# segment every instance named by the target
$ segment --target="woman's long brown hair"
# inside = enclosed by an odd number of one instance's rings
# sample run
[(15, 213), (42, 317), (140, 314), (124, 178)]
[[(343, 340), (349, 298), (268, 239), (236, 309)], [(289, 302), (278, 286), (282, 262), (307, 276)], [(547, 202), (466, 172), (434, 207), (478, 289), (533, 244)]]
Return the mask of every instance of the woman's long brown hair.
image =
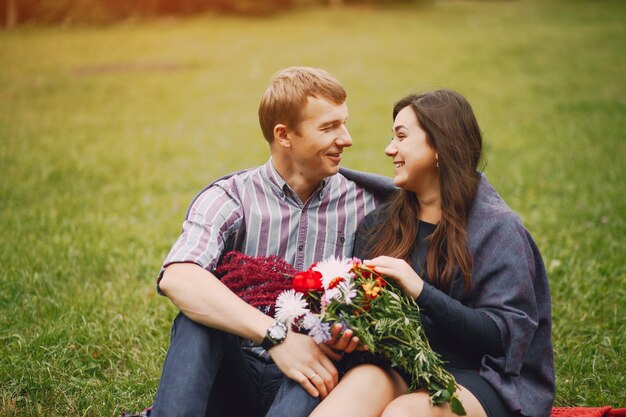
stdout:
[[(393, 108), (393, 119), (405, 107), (410, 106), (417, 117), (420, 127), (426, 132), (429, 143), (435, 150), (438, 156), (438, 170), (441, 193), (441, 219), (431, 237), (426, 262), (429, 281), (444, 291), (449, 291), (457, 267), (463, 276), (465, 295), (470, 290), (472, 261), (467, 242), (467, 225), (469, 214), (476, 192), (479, 180), (478, 170), (482, 160), (482, 139), (479, 127), (471, 107), (465, 98), (456, 92), (448, 90), (438, 90), (433, 92), (407, 96), (398, 102)], [(415, 194), (405, 190), (398, 190), (386, 205), (382, 223), (377, 224), (368, 234), (371, 257), (385, 255), (405, 259), (408, 263), (417, 236), (419, 208)]]

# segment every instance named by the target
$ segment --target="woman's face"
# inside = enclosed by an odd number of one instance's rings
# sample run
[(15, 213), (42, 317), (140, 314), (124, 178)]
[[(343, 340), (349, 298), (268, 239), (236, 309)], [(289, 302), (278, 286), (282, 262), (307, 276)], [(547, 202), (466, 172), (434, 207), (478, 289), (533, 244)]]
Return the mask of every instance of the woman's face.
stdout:
[(393, 159), (394, 169), (394, 184), (402, 188), (419, 194), (430, 191), (433, 186), (438, 187), (437, 156), (434, 148), (429, 145), (426, 132), (422, 129), (412, 108), (408, 105), (397, 114), (392, 128), (393, 136), (391, 143), (385, 148), (385, 154)]

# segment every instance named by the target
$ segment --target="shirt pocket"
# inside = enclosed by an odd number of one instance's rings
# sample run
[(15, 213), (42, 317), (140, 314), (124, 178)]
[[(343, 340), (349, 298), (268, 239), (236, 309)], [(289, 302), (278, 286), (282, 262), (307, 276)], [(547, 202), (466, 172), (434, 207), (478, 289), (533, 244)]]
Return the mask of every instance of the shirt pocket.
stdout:
[(325, 259), (332, 256), (340, 258), (347, 258), (352, 256), (354, 241), (354, 234), (350, 235), (340, 232), (327, 234), (325, 240), (325, 250), (322, 258)]

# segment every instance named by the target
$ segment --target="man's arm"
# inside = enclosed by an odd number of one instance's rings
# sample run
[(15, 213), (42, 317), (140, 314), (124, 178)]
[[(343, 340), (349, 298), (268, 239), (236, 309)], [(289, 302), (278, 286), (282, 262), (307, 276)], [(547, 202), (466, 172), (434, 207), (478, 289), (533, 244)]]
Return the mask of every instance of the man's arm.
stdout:
[[(231, 291), (212, 274), (195, 263), (175, 263), (166, 268), (159, 285), (162, 292), (190, 319), (208, 327), (218, 329), (260, 343), (265, 336), (267, 329), (275, 320), (246, 303)], [(286, 376), (300, 383), (307, 392), (315, 397), (320, 394), (324, 398), (337, 383), (338, 377), (336, 368), (310, 337), (290, 331), (284, 342), (271, 348), (268, 352), (276, 364)]]
[(159, 284), (161, 291), (190, 319), (205, 326), (225, 331), (259, 343), (263, 340), (267, 327), (273, 322), (271, 318), (243, 301), (208, 271), (194, 263), (176, 263), (167, 267)]

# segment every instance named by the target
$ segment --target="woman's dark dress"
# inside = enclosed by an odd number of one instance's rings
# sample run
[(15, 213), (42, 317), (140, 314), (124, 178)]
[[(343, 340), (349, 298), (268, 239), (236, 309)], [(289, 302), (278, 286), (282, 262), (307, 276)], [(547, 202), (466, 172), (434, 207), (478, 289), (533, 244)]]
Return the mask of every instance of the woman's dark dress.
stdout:
[[(459, 383), (467, 388), (480, 399), (490, 416), (507, 416), (515, 413), (531, 417), (544, 417), (550, 414), (555, 393), (555, 380), (551, 331), (551, 305), (549, 283), (541, 255), (532, 237), (519, 218), (496, 192), (483, 174), (479, 174), (480, 180), (467, 223), (468, 248), (472, 259), (472, 283), (466, 295), (461, 274), (455, 273), (450, 290), (445, 293), (429, 284), (426, 276), (422, 292), (416, 301), (422, 309), (422, 319), (433, 349), (441, 354)], [(354, 252), (355, 256), (366, 259), (370, 257), (366, 246), (368, 231), (373, 225), (384, 224), (385, 205), (366, 216), (357, 233)], [(424, 224), (410, 261), (418, 273), (422, 271), (428, 242), (423, 238), (433, 232)], [(510, 413), (489, 409), (498, 402), (489, 399), (499, 397)], [(491, 388), (497, 393), (495, 397), (483, 393), (482, 388), (474, 388), (472, 380), (487, 390)], [(469, 369), (469, 380), (464, 376)]]
[[(500, 356), (503, 352), (500, 333), (496, 325), (488, 316), (469, 310), (458, 311), (454, 305), (443, 308), (437, 306), (442, 296), (449, 298), (431, 285), (424, 287), (423, 291), (416, 301), (420, 307), (420, 314), (426, 335), (433, 350), (440, 354), (446, 368), (455, 378), (458, 384), (469, 390), (479, 401), (489, 417), (505, 417), (519, 415), (509, 412), (501, 398), (489, 383), (479, 375), (480, 361), (485, 351)], [(420, 221), (415, 245), (411, 255), (411, 267), (428, 283), (428, 276), (425, 265), (429, 242), (428, 237), (434, 232), (436, 225)], [(372, 362), (385, 366), (385, 360), (375, 359), (367, 354), (344, 361), (345, 367), (350, 368), (360, 363)], [(354, 256), (363, 259), (369, 258), (362, 233), (355, 242)], [(458, 332), (452, 335), (436, 325), (436, 320), (446, 320), (459, 322)], [(374, 217), (364, 220), (361, 231), (367, 230)], [(428, 312), (438, 310), (434, 320)], [(402, 371), (398, 370), (409, 385), (410, 382)]]

